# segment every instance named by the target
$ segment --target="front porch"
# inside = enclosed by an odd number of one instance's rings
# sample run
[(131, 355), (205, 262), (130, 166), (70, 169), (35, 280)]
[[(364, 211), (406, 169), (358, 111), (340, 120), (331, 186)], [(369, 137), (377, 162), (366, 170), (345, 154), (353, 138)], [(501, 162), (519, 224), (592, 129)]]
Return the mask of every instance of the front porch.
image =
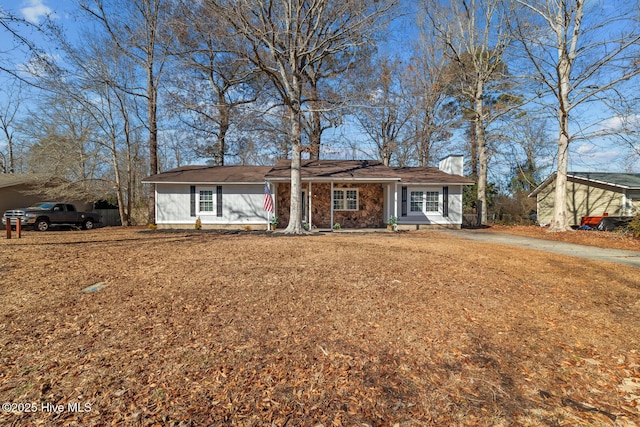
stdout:
[[(355, 183), (333, 182), (309, 182), (302, 182), (302, 216), (301, 221), (309, 225), (311, 229), (332, 230), (334, 224), (340, 224), (342, 229), (386, 229), (386, 223), (390, 215), (385, 208), (384, 202), (389, 191), (389, 183)], [(278, 182), (275, 187), (276, 214), (279, 220), (278, 228), (285, 228), (289, 222), (290, 183)]]

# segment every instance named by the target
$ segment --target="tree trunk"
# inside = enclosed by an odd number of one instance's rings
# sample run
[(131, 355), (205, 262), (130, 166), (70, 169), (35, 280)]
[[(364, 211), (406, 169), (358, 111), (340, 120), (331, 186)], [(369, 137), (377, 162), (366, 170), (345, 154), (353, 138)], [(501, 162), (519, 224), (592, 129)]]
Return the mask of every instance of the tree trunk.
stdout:
[[(158, 154), (157, 131), (157, 92), (154, 84), (153, 65), (152, 61), (147, 70), (147, 79), (148, 111), (149, 133), (149, 158), (150, 174), (153, 175), (158, 173)], [(155, 184), (151, 184), (148, 206), (148, 224), (155, 224), (156, 220), (155, 211)]]
[(470, 141), (469, 148), (470, 166), (471, 178), (477, 180), (478, 176), (478, 167), (477, 140), (475, 128), (475, 125), (473, 121), (470, 121), (470, 126), (469, 135)]
[(560, 103), (558, 110), (559, 129), (558, 148), (557, 155), (558, 159), (557, 172), (555, 186), (553, 219), (550, 227), (548, 231), (553, 232), (561, 232), (571, 230), (569, 226), (566, 204), (567, 202), (567, 180), (569, 148), (570, 139), (569, 136), (569, 100), (570, 80), (569, 82), (571, 64), (569, 60), (561, 50), (559, 53), (561, 57), (558, 66), (558, 72), (560, 83), (558, 96)]
[(309, 144), (310, 160), (320, 160), (321, 132), (322, 132), (321, 125), (321, 116), (320, 112), (315, 110), (311, 112), (312, 116), (312, 122), (311, 131), (309, 137)]
[(384, 165), (386, 166), (390, 166), (390, 161), (392, 156), (391, 149), (384, 147), (381, 154), (381, 159)]
[(306, 231), (302, 228), (301, 217), (301, 150), (300, 110), (293, 107), (291, 109), (291, 130), (292, 134), (291, 155), (291, 188), (290, 207), (289, 224), (283, 232), (287, 234), (302, 234)]
[(284, 231), (287, 234), (303, 234), (305, 231), (302, 226), (301, 217), (301, 157), (302, 149), (301, 126), (302, 115), (301, 106), (301, 96), (302, 92), (301, 81), (297, 72), (295, 58), (290, 59), (292, 79), (289, 89), (289, 98), (291, 102), (289, 106), (291, 133), (291, 181), (290, 208), (289, 223)]
[(135, 177), (134, 179), (133, 157), (135, 157), (131, 155), (131, 146), (128, 141), (127, 146), (127, 198), (126, 219), (122, 219), (126, 221), (126, 225), (129, 226), (133, 223), (132, 217), (132, 213), (134, 192), (134, 185)]
[(487, 180), (488, 156), (485, 136), (484, 121), (484, 113), (483, 96), (484, 86), (483, 82), (479, 79), (476, 85), (475, 100), (475, 110), (474, 131), (477, 146), (478, 164), (478, 186), (477, 197), (482, 206), (481, 219), (482, 224), (487, 224), (487, 209), (486, 196)]
[(219, 127), (217, 152), (215, 154), (216, 158), (214, 158), (216, 165), (224, 166), (226, 151), (226, 133), (228, 132), (230, 125), (230, 108), (227, 104), (223, 93), (219, 92), (218, 95), (219, 111), (220, 115), (219, 120), (220, 120)]
[(312, 91), (311, 112), (311, 127), (309, 137), (309, 144), (310, 160), (319, 160), (320, 156), (321, 136), (322, 132), (321, 113), (319, 110), (318, 95), (316, 84), (313, 84), (311, 90)]
[(15, 173), (15, 163), (13, 151), (13, 142), (11, 137), (8, 137), (7, 141), (8, 155), (8, 168), (6, 168), (7, 173), (11, 174)]

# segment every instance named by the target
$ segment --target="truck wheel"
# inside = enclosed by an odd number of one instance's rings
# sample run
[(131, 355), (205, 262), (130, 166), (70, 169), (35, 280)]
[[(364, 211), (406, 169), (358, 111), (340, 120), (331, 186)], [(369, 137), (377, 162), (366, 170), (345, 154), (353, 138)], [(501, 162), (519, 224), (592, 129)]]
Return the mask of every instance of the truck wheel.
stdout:
[(47, 219), (43, 219), (41, 218), (36, 221), (35, 226), (36, 230), (41, 231), (43, 232), (48, 230), (50, 225)]
[(83, 229), (88, 230), (90, 230), (94, 228), (94, 222), (90, 219), (88, 219), (84, 221), (83, 225)]

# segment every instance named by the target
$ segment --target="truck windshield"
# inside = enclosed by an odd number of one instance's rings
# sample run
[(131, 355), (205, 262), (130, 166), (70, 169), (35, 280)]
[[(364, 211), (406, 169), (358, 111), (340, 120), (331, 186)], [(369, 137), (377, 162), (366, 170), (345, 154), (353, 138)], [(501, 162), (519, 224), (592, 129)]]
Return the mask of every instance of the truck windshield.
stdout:
[(44, 210), (48, 210), (52, 209), (55, 204), (56, 203), (47, 202), (43, 202), (45, 203), (40, 203), (30, 207), (27, 209), (35, 209)]

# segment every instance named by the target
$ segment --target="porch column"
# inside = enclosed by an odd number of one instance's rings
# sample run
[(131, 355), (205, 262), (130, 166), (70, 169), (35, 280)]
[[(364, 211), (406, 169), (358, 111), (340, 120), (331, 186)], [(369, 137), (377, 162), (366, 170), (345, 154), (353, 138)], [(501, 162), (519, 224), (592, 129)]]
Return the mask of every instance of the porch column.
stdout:
[(627, 199), (626, 194), (626, 189), (622, 189), (622, 198), (621, 203), (622, 201), (621, 210), (621, 216), (626, 216)]
[(331, 181), (330, 190), (330, 226), (331, 230), (333, 230), (334, 218), (334, 212), (333, 208), (334, 204), (334, 194), (333, 188), (334, 190), (334, 185), (333, 181)]
[(311, 231), (312, 227), (312, 185), (311, 181), (309, 181), (308, 186), (308, 219), (309, 231)]
[(398, 217), (398, 202), (397, 204), (398, 196), (398, 190), (397, 192), (398, 185), (398, 181), (394, 182), (394, 188), (393, 207), (393, 217), (394, 215), (397, 219)]

